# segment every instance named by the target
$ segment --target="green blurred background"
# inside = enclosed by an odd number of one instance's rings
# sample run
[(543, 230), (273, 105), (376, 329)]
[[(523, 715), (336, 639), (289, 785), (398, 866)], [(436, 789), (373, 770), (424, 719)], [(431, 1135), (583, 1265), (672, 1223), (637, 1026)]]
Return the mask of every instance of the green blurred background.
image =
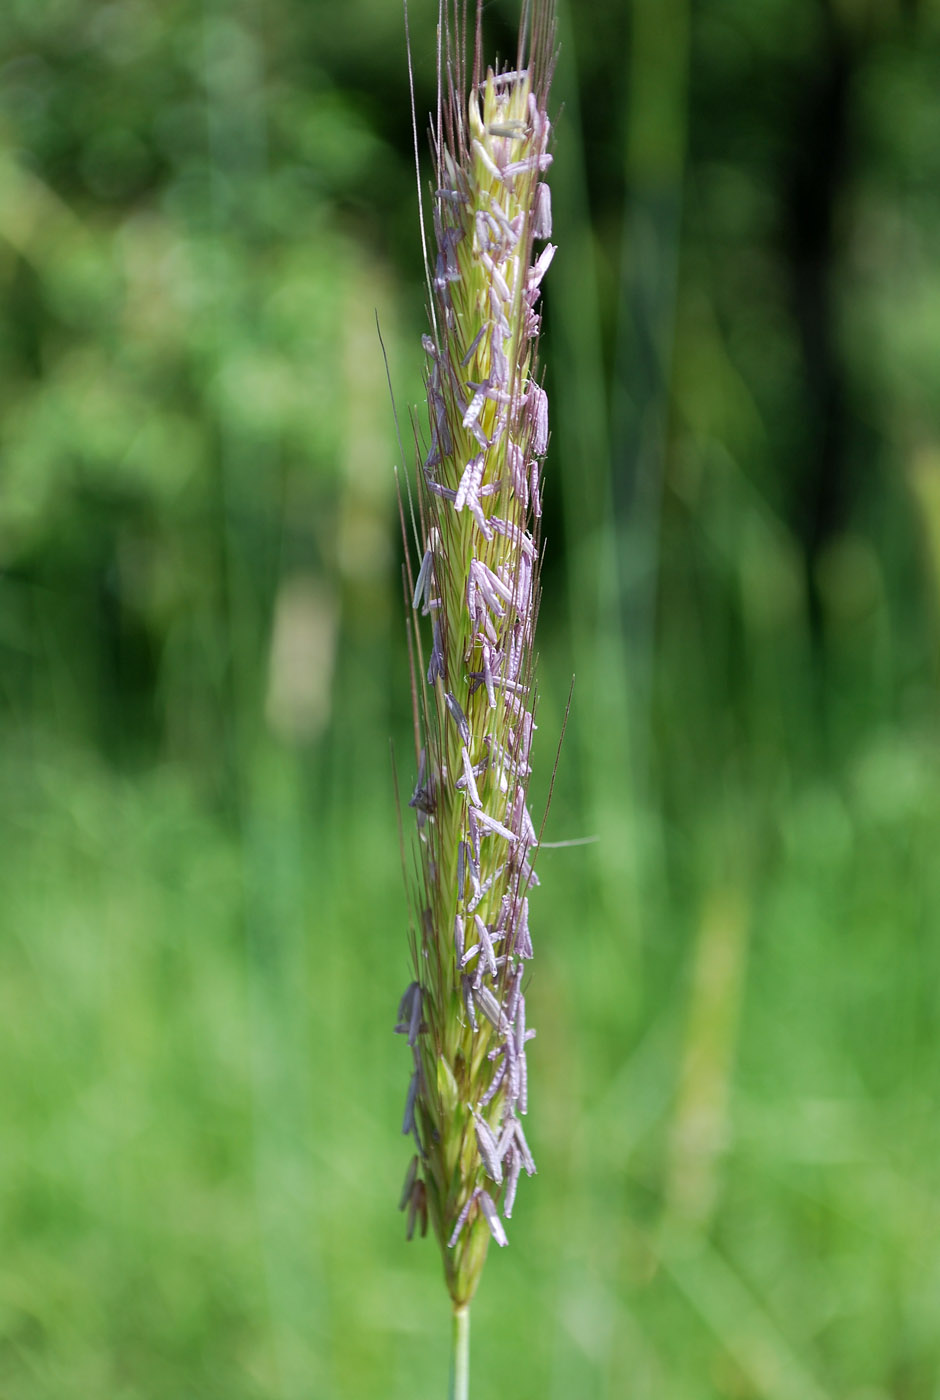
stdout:
[[(420, 403), (423, 306), (402, 17), (395, 0), (3, 0), (0, 24), (0, 1389), (1, 1400), (414, 1400), (446, 1390), (448, 1311), (433, 1243), (405, 1244), (395, 1205), (410, 1150), (399, 1134), (409, 1057), (391, 1027), (409, 968), (389, 742), (409, 791), (407, 674), (393, 467), (399, 457), (375, 320), (380, 320), (401, 416)], [(557, 257), (546, 286), (545, 358), (552, 409), (535, 808), (543, 805), (572, 671), (578, 679), (546, 839), (597, 836), (596, 844), (543, 852), (534, 926), (530, 1134), (540, 1173), (521, 1190), (508, 1250), (492, 1253), (474, 1312), (475, 1399), (937, 1400), (940, 1395), (940, 734), (940, 15), (927, 0), (595, 0), (561, 7), (554, 193)], [(411, 0), (418, 110), (432, 106), (434, 3)], [(513, 52), (514, 3), (488, 8), (489, 52)]]

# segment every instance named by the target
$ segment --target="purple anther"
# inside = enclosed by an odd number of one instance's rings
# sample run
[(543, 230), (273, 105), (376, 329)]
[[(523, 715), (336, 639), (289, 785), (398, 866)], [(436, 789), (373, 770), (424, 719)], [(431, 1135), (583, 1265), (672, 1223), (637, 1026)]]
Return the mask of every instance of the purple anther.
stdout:
[(482, 950), (481, 962), (485, 963), (489, 970), (492, 977), (496, 977), (498, 970), (494, 951), (488, 928), (480, 916), (475, 914), (475, 922), (479, 936)]
[(474, 1202), (479, 1198), (482, 1192), (482, 1188), (477, 1186), (471, 1194), (458, 1215), (453, 1232), (448, 1243), (448, 1248), (453, 1248), (467, 1219)]
[(445, 694), (445, 701), (457, 727), (458, 732), (465, 745), (470, 743), (470, 735), (469, 726), (465, 715), (460, 705), (452, 693), (448, 690)]
[(502, 345), (502, 338), (498, 329), (494, 327), (491, 338), (491, 379), (495, 386), (505, 386), (509, 379), (509, 364)]
[(402, 1126), (402, 1135), (407, 1136), (412, 1132), (415, 1126), (414, 1109), (418, 1086), (418, 1072), (416, 1069), (410, 1078)]
[(527, 387), (526, 414), (531, 430), (532, 436), (531, 440), (533, 453), (537, 456), (545, 455), (548, 444), (548, 404), (546, 392), (536, 381), (530, 381)]
[(476, 1139), (485, 1168), (493, 1181), (498, 1185), (502, 1184), (503, 1176), (502, 1169), (496, 1141), (489, 1126), (483, 1118), (475, 1116)]
[(537, 187), (535, 201), (535, 212), (533, 218), (533, 235), (536, 239), (543, 240), (551, 237), (552, 229), (552, 213), (550, 187), (542, 181)]
[(540, 518), (542, 514), (542, 510), (539, 479), (539, 469), (537, 461), (533, 460), (530, 464), (530, 495), (533, 513), (536, 518)]
[(465, 746), (461, 750), (463, 773), (463, 778), (458, 780), (456, 785), (458, 789), (465, 789), (468, 797), (472, 805), (477, 808), (482, 806), (474, 775), (474, 770), (467, 750)]
[(515, 1137), (527, 1175), (531, 1176), (536, 1174), (536, 1165), (526, 1139), (522, 1125), (516, 1118), (514, 1124)]
[(471, 343), (461, 361), (461, 367), (466, 368), (484, 335), (487, 329), (489, 322), (484, 322), (480, 327)]
[(432, 686), (438, 678), (443, 678), (445, 673), (445, 662), (442, 644), (440, 624), (436, 615), (432, 620), (432, 647), (427, 674), (427, 683)]
[(487, 1020), (498, 1030), (503, 1030), (505, 1025), (500, 1006), (495, 996), (484, 984), (473, 989), (475, 1003)]
[(479, 1029), (475, 1008), (473, 996), (472, 979), (468, 976), (461, 976), (461, 990), (466, 1011), (474, 1033)]
[(557, 250), (556, 245), (547, 244), (534, 265), (530, 270), (527, 277), (527, 286), (530, 290), (539, 287), (552, 261)]
[(523, 967), (519, 964), (515, 969), (510, 986), (506, 1010), (507, 1018), (510, 1023), (514, 1023), (517, 1013), (518, 1005), (522, 998), (521, 985), (523, 974)]
[(479, 1199), (481, 1210), (486, 1219), (496, 1243), (501, 1247), (508, 1245), (508, 1239), (503, 1225), (500, 1219), (494, 1202), (486, 1191), (482, 1189)]
[(416, 1044), (418, 1035), (422, 1025), (422, 1010), (423, 994), (419, 983), (412, 983), (413, 988), (408, 1031), (408, 1045), (413, 1048)]
[(455, 511), (460, 511), (469, 503), (475, 502), (478, 495), (486, 460), (485, 454), (480, 453), (470, 460), (463, 472), (459, 483), (454, 502)]
[(416, 1179), (419, 1161), (418, 1156), (414, 1155), (411, 1159), (405, 1176), (404, 1183), (399, 1205), (399, 1210), (404, 1211), (410, 1200), (413, 1187)]
[(506, 1219), (511, 1219), (521, 1167), (521, 1155), (517, 1152), (512, 1152), (510, 1163), (506, 1177), (506, 1188), (503, 1207), (503, 1212)]
[(504, 1061), (496, 1071), (491, 1082), (489, 1087), (480, 1102), (480, 1107), (486, 1107), (494, 1098), (502, 1085), (506, 1072), (506, 1066)]
[(514, 833), (502, 823), (481, 809), (475, 813), (477, 823), (490, 832), (500, 836), (511, 844), (515, 843), (517, 839)]
[(505, 861), (498, 869), (481, 884), (479, 889), (467, 905), (467, 910), (468, 914), (473, 913), (485, 896), (489, 893), (495, 882), (501, 878), (506, 867)]

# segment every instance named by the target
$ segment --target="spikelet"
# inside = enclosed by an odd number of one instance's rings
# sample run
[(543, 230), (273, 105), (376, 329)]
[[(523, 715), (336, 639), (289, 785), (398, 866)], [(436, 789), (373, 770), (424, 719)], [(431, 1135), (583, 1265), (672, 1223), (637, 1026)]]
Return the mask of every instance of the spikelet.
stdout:
[(521, 1123), (527, 1109), (527, 1047), (535, 1032), (527, 1028), (523, 984), (532, 950), (528, 908), (537, 840), (527, 803), (534, 718), (533, 641), (539, 599), (541, 464), (548, 442), (547, 397), (536, 376), (540, 284), (553, 256), (549, 189), (544, 178), (551, 162), (546, 104), (553, 63), (554, 19), (549, 2), (525, 14), (515, 68), (482, 73), (479, 4), (473, 70), (467, 95), (463, 55), (453, 36), (466, 33), (465, 7), (442, 26), (445, 84), (432, 133), (434, 256), (427, 259), (430, 333), (424, 337), (429, 433), (417, 472), (423, 558), (413, 586), (413, 683), (419, 739), (418, 774), (410, 805), (416, 813), (419, 860), (414, 891), (414, 979), (402, 998), (396, 1030), (406, 1036), (414, 1058), (402, 1128), (416, 1143), (402, 1198), (410, 1234), (430, 1221), (442, 1248), (447, 1286), (457, 1309), (474, 1295), (490, 1238), (504, 1246), (520, 1173), (536, 1171)]

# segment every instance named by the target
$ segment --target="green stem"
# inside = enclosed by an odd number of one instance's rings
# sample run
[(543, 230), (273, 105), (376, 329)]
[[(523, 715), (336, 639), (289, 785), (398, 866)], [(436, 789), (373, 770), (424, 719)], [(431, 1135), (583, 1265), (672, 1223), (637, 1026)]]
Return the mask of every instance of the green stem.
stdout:
[(469, 1400), (469, 1351), (470, 1317), (469, 1303), (454, 1309), (453, 1339), (454, 1345), (449, 1400)]

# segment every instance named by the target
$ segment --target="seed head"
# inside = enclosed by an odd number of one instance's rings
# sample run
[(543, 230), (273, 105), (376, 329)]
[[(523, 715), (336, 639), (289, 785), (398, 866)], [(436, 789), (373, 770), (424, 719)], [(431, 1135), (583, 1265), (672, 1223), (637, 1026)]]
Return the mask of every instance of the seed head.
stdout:
[[(407, 1035), (414, 1061), (402, 1128), (417, 1144), (402, 1199), (411, 1231), (429, 1216), (444, 1254), (445, 1274), (454, 1304), (463, 1306), (475, 1292), (490, 1236), (503, 1246), (520, 1173), (536, 1171), (519, 1119), (527, 1110), (526, 1018), (523, 979), (532, 950), (527, 907), (537, 840), (527, 803), (534, 719), (533, 640), (539, 599), (541, 464), (549, 439), (547, 398), (536, 374), (540, 286), (552, 259), (550, 195), (544, 179), (552, 161), (546, 105), (553, 61), (554, 25), (551, 3), (537, 1), (523, 28), (516, 67), (481, 72), (480, 4), (470, 90), (453, 36), (464, 31), (464, 10), (442, 26), (441, 70), (447, 77), (432, 132), (434, 253), (427, 259), (430, 332), (425, 336), (428, 437), (419, 454), (420, 567), (407, 592), (413, 607), (413, 686), (418, 734), (417, 779), (411, 803), (417, 814), (418, 872), (414, 887), (413, 980), (402, 999), (396, 1030)], [(430, 618), (428, 662), (421, 616)]]

